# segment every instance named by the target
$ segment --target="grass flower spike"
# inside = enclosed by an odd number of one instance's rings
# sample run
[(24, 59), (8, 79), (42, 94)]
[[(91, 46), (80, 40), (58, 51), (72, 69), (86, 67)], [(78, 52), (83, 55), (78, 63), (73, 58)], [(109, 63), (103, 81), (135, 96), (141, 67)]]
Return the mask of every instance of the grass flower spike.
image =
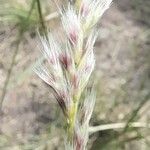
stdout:
[(86, 150), (89, 132), (89, 122), (94, 108), (95, 98), (95, 94), (93, 90), (94, 89), (88, 90), (85, 95), (85, 90), (92, 72), (94, 68), (95, 62), (94, 51), (94, 44), (97, 36), (96, 29), (96, 25), (98, 21), (104, 12), (109, 6), (112, 0), (77, 0), (76, 3), (72, 4), (69, 3), (66, 10), (61, 11), (61, 18), (62, 24), (65, 34), (67, 41), (59, 43), (52, 34), (48, 34), (48, 38), (41, 37), (41, 41), (43, 46), (43, 54), (47, 61), (47, 63), (40, 64), (35, 70), (38, 76), (48, 84), (52, 88), (57, 101), (59, 105), (63, 112), (66, 119), (66, 130), (67, 134), (65, 148), (66, 146), (66, 150)]

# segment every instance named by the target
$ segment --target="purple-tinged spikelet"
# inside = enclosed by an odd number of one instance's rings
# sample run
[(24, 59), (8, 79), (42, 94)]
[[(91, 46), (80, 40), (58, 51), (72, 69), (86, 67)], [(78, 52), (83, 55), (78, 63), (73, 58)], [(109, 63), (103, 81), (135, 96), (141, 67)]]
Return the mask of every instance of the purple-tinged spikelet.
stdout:
[(82, 31), (80, 18), (78, 16), (75, 9), (71, 6), (69, 6), (67, 10), (63, 13), (62, 14), (62, 23), (65, 31), (70, 41), (73, 45), (76, 45), (79, 39), (79, 37), (82, 35), (80, 35)]

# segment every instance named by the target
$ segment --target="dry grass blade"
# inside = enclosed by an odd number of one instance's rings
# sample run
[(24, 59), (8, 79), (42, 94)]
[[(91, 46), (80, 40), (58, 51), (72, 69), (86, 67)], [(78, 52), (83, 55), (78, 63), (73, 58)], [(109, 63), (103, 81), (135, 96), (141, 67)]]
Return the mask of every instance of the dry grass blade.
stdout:
[[(90, 134), (100, 131), (110, 130), (123, 129), (126, 125), (125, 121), (124, 123), (115, 123), (103, 125), (95, 126), (89, 128), (89, 132), (92, 133)], [(130, 122), (129, 128), (150, 128), (150, 124), (141, 122)]]

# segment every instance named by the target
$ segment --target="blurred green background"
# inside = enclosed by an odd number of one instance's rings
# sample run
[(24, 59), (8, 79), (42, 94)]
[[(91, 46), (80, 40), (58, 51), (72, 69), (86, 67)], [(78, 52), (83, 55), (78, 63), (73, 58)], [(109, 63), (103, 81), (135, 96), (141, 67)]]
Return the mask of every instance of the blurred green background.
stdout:
[[(49, 28), (53, 34), (59, 35), (63, 34), (61, 26), (60, 19), (56, 12), (56, 5), (50, 0), (0, 0), (0, 97), (1, 102), (0, 123), (0, 150), (63, 150), (63, 134), (65, 134), (62, 128), (63, 116), (61, 111), (52, 95), (50, 88), (37, 77), (33, 71), (33, 67), (36, 65), (36, 61), (41, 56), (40, 51), (42, 47), (37, 33), (38, 29), (42, 33), (46, 32), (46, 28)], [(96, 81), (97, 99), (93, 115), (91, 121), (91, 125), (99, 125), (122, 122), (127, 124), (126, 129), (114, 129), (101, 131), (91, 135), (89, 140), (88, 149), (95, 150), (150, 150), (150, 128), (130, 128), (130, 122), (136, 121), (150, 124), (150, 34), (150, 0), (114, 0), (110, 9), (104, 15), (99, 22), (99, 35), (95, 45), (96, 67), (92, 77)], [(65, 5), (66, 1), (59, 0), (59, 3)]]

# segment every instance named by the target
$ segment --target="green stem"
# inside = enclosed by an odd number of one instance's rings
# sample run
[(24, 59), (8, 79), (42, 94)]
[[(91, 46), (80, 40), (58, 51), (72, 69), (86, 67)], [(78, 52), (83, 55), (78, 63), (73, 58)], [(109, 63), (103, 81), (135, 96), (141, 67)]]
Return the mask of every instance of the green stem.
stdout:
[(150, 95), (150, 93), (146, 95), (144, 99), (144, 100), (141, 101), (139, 105), (135, 108), (131, 114), (131, 115), (126, 124), (124, 128), (123, 133), (127, 131), (129, 127), (131, 122), (134, 121), (134, 120), (136, 117), (138, 113), (144, 105), (148, 102)]
[(47, 32), (44, 20), (42, 13), (42, 10), (40, 0), (35, 0), (37, 1), (37, 5), (38, 9), (39, 17), (42, 28), (44, 35), (45, 33), (46, 39), (47, 37)]
[(30, 9), (27, 17), (26, 20), (29, 20), (33, 10), (35, 5), (36, 0), (33, 0), (31, 6), (31, 8)]
[(18, 53), (19, 49), (19, 47), (22, 37), (22, 33), (23, 35), (22, 31), (20, 31), (16, 42), (16, 48), (13, 54), (12, 59), (10, 66), (8, 70), (8, 72), (4, 85), (2, 92), (0, 104), (0, 110), (1, 112), (3, 103), (7, 90), (8, 85), (11, 75), (13, 68), (15, 64), (16, 57)]
[[(13, 54), (12, 59), (10, 66), (10, 69), (9, 67), (7, 75), (2, 92), (0, 104), (0, 111), (2, 108), (3, 103), (7, 90), (7, 86), (8, 86), (12, 71), (15, 64), (16, 57), (18, 53), (19, 49), (19, 47), (24, 31), (25, 30), (21, 28), (19, 32), (18, 37), (16, 41), (16, 48)], [(31, 6), (31, 8), (30, 9), (27, 17), (26, 20), (27, 21), (29, 20), (33, 10), (35, 2), (35, 0), (33, 0)]]
[(75, 129), (76, 117), (77, 114), (78, 104), (77, 102), (74, 102), (72, 107), (69, 113), (69, 117), (68, 128), (68, 141), (71, 143), (73, 143), (74, 134), (75, 132), (74, 133)]

